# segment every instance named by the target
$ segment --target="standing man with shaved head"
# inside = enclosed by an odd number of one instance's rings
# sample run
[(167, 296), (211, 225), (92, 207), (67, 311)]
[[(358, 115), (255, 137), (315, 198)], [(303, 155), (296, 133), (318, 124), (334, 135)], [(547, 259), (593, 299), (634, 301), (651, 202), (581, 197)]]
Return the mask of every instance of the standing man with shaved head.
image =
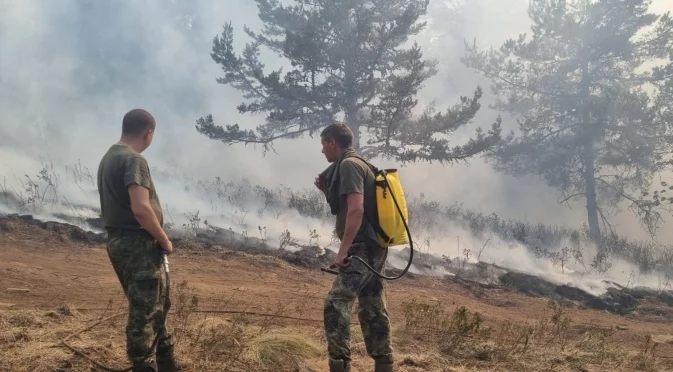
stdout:
[[(184, 370), (184, 366), (177, 362), (174, 356), (172, 337), (164, 323), (163, 301), (166, 290), (162, 262), (162, 249), (171, 254), (174, 247), (163, 229), (163, 216), (160, 202), (151, 177), (148, 163), (141, 153), (149, 147), (154, 137), (156, 122), (150, 113), (141, 109), (133, 109), (123, 117), (121, 140), (111, 146), (100, 162), (97, 178), (102, 217), (108, 234), (107, 252), (129, 303), (129, 315), (126, 330), (127, 354), (135, 372), (164, 372)], [(152, 345), (157, 333), (156, 358)]]

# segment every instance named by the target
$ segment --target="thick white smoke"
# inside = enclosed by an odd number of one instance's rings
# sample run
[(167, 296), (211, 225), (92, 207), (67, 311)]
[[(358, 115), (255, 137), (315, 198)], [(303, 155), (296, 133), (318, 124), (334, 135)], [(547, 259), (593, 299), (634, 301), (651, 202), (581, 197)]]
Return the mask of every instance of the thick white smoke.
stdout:
[[(201, 227), (206, 220), (212, 225), (268, 240), (274, 246), (286, 230), (303, 243), (316, 242), (325, 247), (331, 242), (332, 228), (331, 220), (304, 217), (292, 209), (273, 209), (255, 196), (254, 186), (260, 184), (275, 190), (285, 186), (294, 190), (312, 187), (313, 177), (327, 165), (315, 138), (278, 142), (277, 152), (262, 156), (259, 149), (240, 146), (229, 147), (198, 134), (194, 127), (195, 119), (211, 112), (218, 122), (254, 128), (263, 118), (238, 115), (235, 107), (243, 101), (237, 90), (215, 83), (221, 72), (210, 58), (211, 40), (229, 20), (236, 30), (236, 46), (242, 48), (247, 40), (242, 26), (259, 27), (256, 5), (249, 0), (157, 0), (99, 3), (92, 0), (68, 0), (48, 2), (33, 0), (4, 0), (0, 5), (0, 213), (31, 213), (39, 218), (73, 222), (67, 217), (95, 218), (99, 204), (94, 179), (99, 159), (118, 138), (123, 114), (131, 108), (142, 107), (153, 113), (159, 123), (155, 143), (145, 154), (151, 164), (168, 222), (186, 226), (198, 210)], [(401, 168), (404, 185), (409, 195), (423, 194), (446, 205), (457, 200), (474, 210), (545, 223), (568, 223), (578, 228), (585, 215), (581, 205), (571, 210), (556, 204), (556, 193), (535, 179), (519, 180), (497, 174), (477, 158), (472, 164), (450, 167), (422, 164)], [(481, 81), (459, 64), (463, 40), (476, 37), (482, 45), (499, 45), (504, 39), (527, 31), (527, 1), (482, 0), (461, 2), (432, 1), (430, 6), (447, 11), (446, 4), (459, 4), (462, 10), (454, 24), (443, 23), (443, 12), (429, 12), (430, 27), (419, 39), (428, 56), (440, 59), (440, 74), (429, 82), (419, 98), (420, 108), (435, 100), (439, 109), (454, 104), (459, 95), (470, 95), (479, 83), (488, 93), (487, 82)], [(548, 277), (558, 282), (569, 282), (595, 292), (601, 287), (600, 280), (563, 273), (546, 259), (535, 259), (527, 248), (492, 236), (481, 256), (481, 260)], [(448, 221), (437, 221), (433, 226), (413, 231), (418, 245), (431, 236), (430, 251), (438, 255), (462, 256), (462, 248), (470, 248), (473, 262), (488, 238), (476, 237), (469, 230)], [(218, 197), (216, 190), (198, 184), (217, 178), (238, 184), (245, 176), (251, 183), (245, 201)], [(640, 276), (630, 264), (615, 262), (604, 278), (627, 283), (633, 270), (638, 284), (657, 287), (656, 279)], [(623, 234), (640, 237), (644, 236), (629, 216), (619, 216)], [(478, 126), (487, 127), (495, 115), (484, 103)], [(287, 62), (268, 53), (262, 55), (268, 68), (275, 68)], [(654, 1), (657, 12), (672, 7), (663, 0)], [(400, 268), (405, 263), (393, 258), (391, 262)], [(381, 166), (396, 166), (389, 162), (381, 162)], [(40, 186), (36, 193), (32, 182)]]

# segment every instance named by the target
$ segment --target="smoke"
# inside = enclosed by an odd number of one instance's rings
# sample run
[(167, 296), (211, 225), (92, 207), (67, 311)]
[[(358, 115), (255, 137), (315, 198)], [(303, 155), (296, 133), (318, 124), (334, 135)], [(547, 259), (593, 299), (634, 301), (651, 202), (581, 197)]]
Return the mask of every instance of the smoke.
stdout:
[[(596, 256), (597, 251), (595, 246), (587, 242), (578, 250), (573, 252), (571, 242), (565, 239), (550, 253), (559, 253), (559, 258), (539, 257), (531, 253), (530, 249), (517, 242), (505, 240), (497, 236), (476, 236), (460, 226), (453, 226), (445, 229), (451, 231), (454, 236), (436, 235), (432, 242), (432, 247), (437, 247), (449, 257), (454, 268), (467, 264), (476, 264), (480, 261), (500, 266), (510, 271), (515, 271), (538, 276), (554, 284), (576, 287), (596, 296), (604, 294), (614, 283), (631, 288), (640, 286), (658, 290), (671, 289), (671, 276), (662, 271), (643, 272), (631, 263), (617, 257), (610, 259), (608, 268), (604, 271), (591, 270), (591, 259)], [(446, 275), (445, 269), (437, 267), (434, 271), (434, 275)], [(575, 252), (581, 252), (582, 257), (573, 257)], [(562, 248), (568, 248), (564, 257)], [(560, 257), (564, 260), (562, 267)]]
[[(177, 226), (207, 223), (266, 240), (273, 246), (287, 230), (300, 242), (317, 241), (323, 246), (330, 244), (333, 226), (330, 215), (314, 219), (291, 209), (266, 206), (253, 185), (266, 185), (272, 190), (311, 188), (314, 176), (327, 166), (316, 138), (282, 141), (275, 144), (276, 152), (263, 156), (259, 148), (223, 145), (196, 133), (194, 120), (210, 112), (221, 125), (237, 123), (252, 130), (263, 118), (240, 115), (235, 108), (243, 100), (238, 92), (215, 81), (222, 74), (210, 57), (212, 38), (220, 33), (225, 22), (231, 21), (236, 33), (236, 45), (241, 51), (247, 39), (242, 26), (260, 27), (255, 3), (248, 0), (172, 0), (122, 1), (68, 0), (49, 2), (33, 0), (6, 0), (0, 3), (0, 180), (0, 213), (16, 212), (18, 203), (39, 218), (73, 222), (69, 217), (96, 218), (99, 203), (94, 179), (99, 159), (118, 138), (122, 114), (137, 106), (150, 110), (159, 123), (154, 143), (144, 154), (150, 162), (167, 220)], [(460, 95), (470, 95), (479, 84), (488, 92), (488, 84), (458, 62), (463, 51), (463, 39), (497, 47), (506, 38), (528, 31), (527, 0), (503, 1), (492, 0), (456, 1), (432, 1), (428, 28), (419, 38), (427, 56), (440, 59), (440, 74), (428, 83), (419, 98), (419, 110), (434, 101), (439, 109), (454, 104)], [(458, 201), (476, 211), (544, 223), (577, 225), (586, 218), (581, 204), (571, 209), (556, 204), (557, 193), (535, 178), (517, 179), (499, 174), (477, 158), (469, 164), (449, 167), (421, 164), (401, 168), (404, 185), (410, 195), (423, 194), (446, 205)], [(553, 276), (559, 280), (575, 280), (576, 276), (560, 273), (545, 260), (533, 258), (527, 248), (492, 236), (480, 259), (534, 273)], [(431, 235), (431, 252), (455, 257), (462, 254), (462, 247), (469, 247), (473, 260), (486, 241), (460, 226), (447, 222), (433, 228), (414, 230), (418, 242)], [(219, 176), (223, 185), (246, 178), (250, 186), (245, 197), (235, 201), (219, 197), (214, 179)], [(644, 236), (633, 218), (624, 213), (617, 218), (621, 234), (637, 238)], [(488, 109), (488, 94), (476, 124), (486, 128), (497, 114)], [(625, 282), (632, 268), (625, 262), (614, 267), (608, 276)], [(264, 63), (271, 69), (287, 63), (276, 56), (263, 52)], [(663, 0), (654, 1), (657, 12), (673, 8)], [(459, 143), (474, 131), (474, 125), (454, 138)], [(577, 279), (576, 285), (588, 285), (587, 279)], [(398, 166), (382, 160), (380, 166)], [(289, 192), (277, 198), (288, 201)], [(32, 185), (40, 185), (38, 194)], [(229, 188), (224, 194), (235, 195)]]

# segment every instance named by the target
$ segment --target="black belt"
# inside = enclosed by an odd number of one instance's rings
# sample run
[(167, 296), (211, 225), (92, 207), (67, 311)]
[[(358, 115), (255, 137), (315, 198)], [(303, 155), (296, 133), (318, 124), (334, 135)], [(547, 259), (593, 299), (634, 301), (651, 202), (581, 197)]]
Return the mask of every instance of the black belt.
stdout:
[(143, 237), (147, 238), (151, 240), (155, 240), (153, 236), (147, 231), (143, 229), (126, 229), (109, 228), (107, 231), (109, 237)]

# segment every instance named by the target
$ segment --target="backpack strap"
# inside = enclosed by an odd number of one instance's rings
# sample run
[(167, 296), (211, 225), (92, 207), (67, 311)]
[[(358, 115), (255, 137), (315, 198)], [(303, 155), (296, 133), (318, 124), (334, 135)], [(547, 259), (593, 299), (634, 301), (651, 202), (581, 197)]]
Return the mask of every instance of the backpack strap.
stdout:
[[(352, 154), (346, 157), (348, 158), (352, 157), (360, 160), (368, 166), (372, 171), (374, 175), (374, 181), (375, 187), (382, 187), (385, 193), (387, 185), (386, 181), (377, 181), (376, 178), (379, 174), (383, 174), (385, 176), (384, 172), (383, 172), (363, 158), (357, 154)], [(392, 240), (383, 229), (379, 223), (377, 217), (374, 221), (365, 214), (364, 217), (367, 222), (373, 229), (384, 241), (389, 242)], [(377, 214), (376, 203), (376, 193), (374, 193), (374, 205), (375, 209), (373, 213)]]
[(352, 154), (346, 157), (347, 158), (355, 158), (360, 160), (364, 163), (371, 169), (375, 176), (379, 174), (380, 172), (380, 170), (376, 167), (374, 166), (366, 160), (359, 155), (357, 154)]

